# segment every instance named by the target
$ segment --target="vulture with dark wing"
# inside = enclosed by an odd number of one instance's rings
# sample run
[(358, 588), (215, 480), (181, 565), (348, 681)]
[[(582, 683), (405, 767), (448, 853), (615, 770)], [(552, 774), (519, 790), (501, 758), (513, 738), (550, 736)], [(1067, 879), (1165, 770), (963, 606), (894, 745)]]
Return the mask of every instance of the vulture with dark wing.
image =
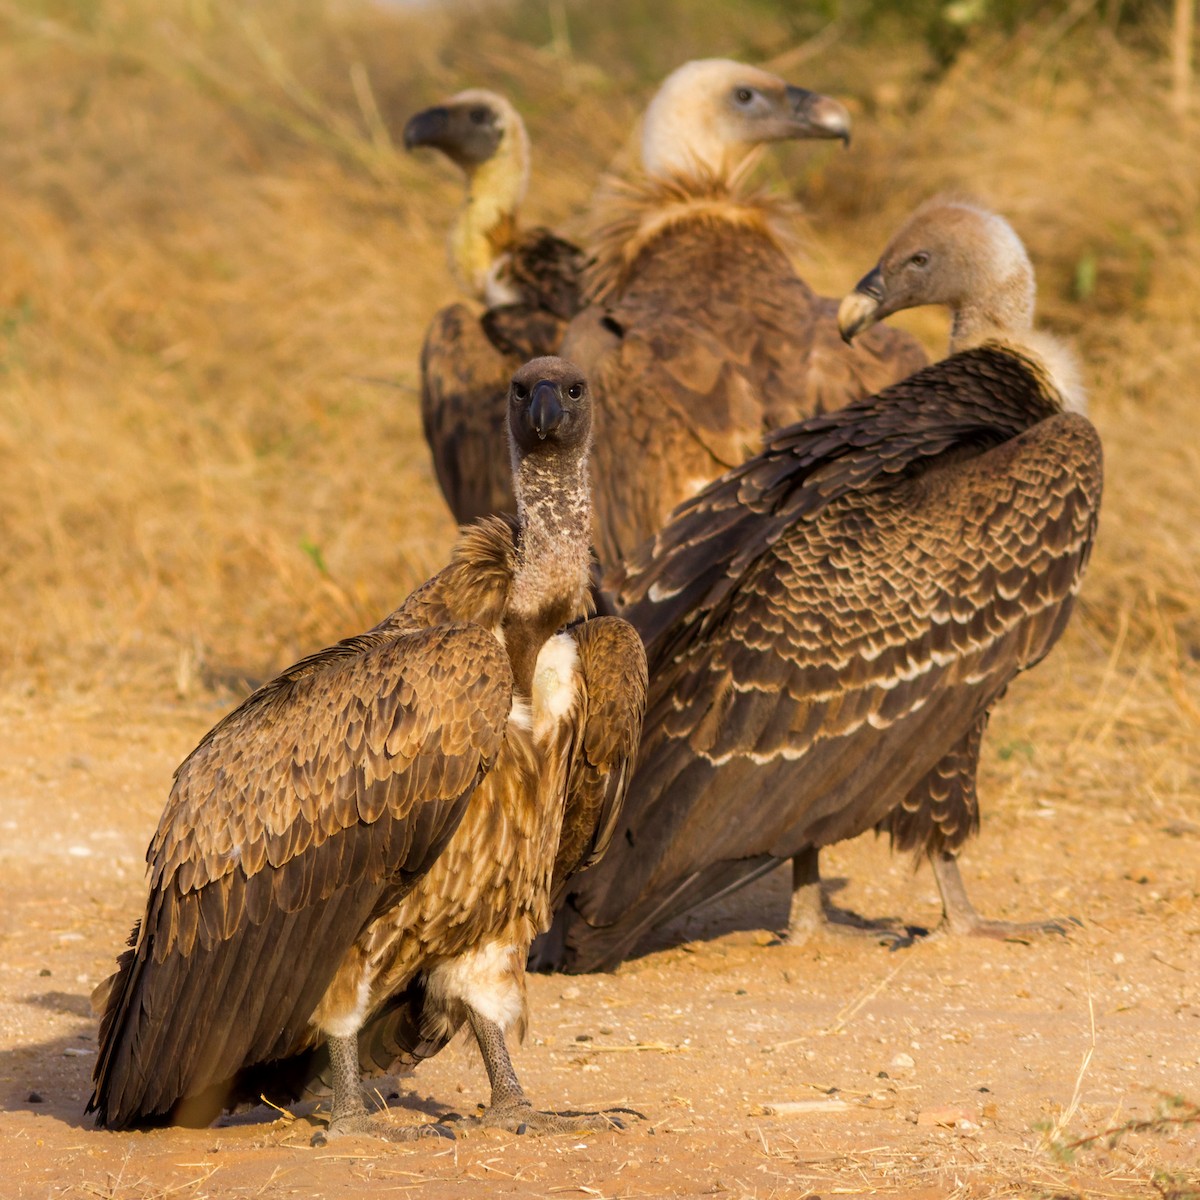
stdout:
[(660, 527), (673, 507), (762, 448), (764, 434), (816, 412), (840, 407), (910, 374), (927, 362), (916, 341), (902, 333), (880, 327), (849, 348), (837, 336), (836, 302), (817, 296), (795, 272), (789, 257), (789, 206), (748, 189), (746, 182), (759, 148), (769, 142), (802, 138), (849, 139), (849, 117), (842, 105), (757, 69), (723, 59), (687, 63), (665, 80), (644, 116), (641, 181), (614, 183), (598, 205), (596, 238), (586, 248), (596, 256), (588, 278), (592, 302), (569, 326), (561, 351), (586, 370), (596, 396), (596, 437), (593, 450), (597, 553), (609, 569)]
[(543, 227), (520, 230), (516, 215), (529, 181), (529, 141), (522, 118), (504, 96), (474, 88), (413, 116), (404, 128), (405, 147), (437, 149), (465, 172), (468, 197), (450, 239), (452, 269), (464, 288), (486, 307), (481, 314), (461, 302), (438, 311), (426, 335), (421, 357), (423, 426), (440, 487), (459, 524), (490, 514), (516, 511), (505, 439), (507, 384), (514, 370), (528, 359), (557, 353), (566, 325), (581, 307), (583, 258), (578, 248)]
[(383, 1070), (435, 1054), (465, 1021), (479, 1044), (492, 1088), (486, 1123), (546, 1130), (606, 1126), (610, 1120), (595, 1114), (566, 1117), (533, 1111), (513, 1072), (504, 1037), (526, 1023), (524, 971), (529, 942), (550, 921), (552, 893), (569, 873), (604, 851), (621, 802), (645, 704), (645, 657), (637, 634), (618, 618), (584, 619), (589, 600), (590, 500), (586, 476), (592, 410), (585, 377), (569, 363), (544, 357), (521, 368), (512, 379), (508, 408), (518, 515), (484, 519), (464, 530), (449, 564), (373, 630), (309, 657), (264, 686), (215, 727), (181, 766), (149, 851), (150, 900), (108, 987), (90, 1108), (109, 1129), (172, 1121), (206, 1124), (221, 1108), (259, 1094), (285, 1100), (325, 1073), (332, 1076), (331, 1136), (363, 1132), (403, 1141), (427, 1127), (398, 1127), (368, 1114), (360, 1088), (360, 1067)]
[(1032, 330), (1035, 280), (1024, 247), (1004, 220), (966, 202), (936, 201), (916, 212), (840, 309), (847, 338), (899, 308), (941, 303), (954, 310), (951, 356), (871, 398), (779, 431), (763, 451), (680, 507), (662, 531), (630, 560), (617, 592), (619, 608), (646, 640), (652, 683), (638, 763), (610, 854), (598, 868), (573, 882), (549, 944), (569, 970), (610, 968), (656, 926), (791, 859), (798, 865), (793, 923), (811, 918), (818, 848), (880, 826), (902, 847), (928, 854), (936, 873), (950, 929), (1002, 936), (1023, 928), (979, 918), (966, 899), (953, 855), (979, 823), (974, 777), (987, 713), (1014, 677), (1046, 655), (1067, 623), (1091, 548), (1102, 494), (1102, 454), (1096, 430), (1079, 411), (1083, 399), (1067, 352)]

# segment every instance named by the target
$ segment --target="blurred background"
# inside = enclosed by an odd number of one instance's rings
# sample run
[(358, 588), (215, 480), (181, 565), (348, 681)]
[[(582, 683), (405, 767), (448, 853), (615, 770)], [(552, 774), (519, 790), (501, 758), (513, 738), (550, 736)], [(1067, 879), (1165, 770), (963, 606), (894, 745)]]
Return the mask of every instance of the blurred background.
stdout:
[[(529, 0), (411, 5), (303, 0), (0, 0), (0, 691), (6, 704), (50, 707), (59, 702), (228, 704), (230, 694), (308, 651), (374, 623), (443, 561), (455, 533), (433, 481), (418, 418), (418, 352), (429, 317), (454, 297), (444, 242), (463, 190), (449, 164), (398, 149), (410, 112), (472, 84), (507, 92), (528, 119), (535, 171), (523, 218), (578, 235), (600, 172), (624, 159), (636, 118), (663, 75), (690, 57), (722, 55), (756, 63), (848, 103), (856, 121), (852, 148), (798, 145), (770, 151), (762, 173), (806, 209), (800, 271), (823, 292), (841, 295), (862, 275), (906, 212), (938, 190), (966, 191), (1004, 212), (1027, 242), (1039, 276), (1041, 321), (1076, 344), (1106, 447), (1108, 479), (1098, 545), (1077, 615), (1060, 648), (1000, 708), (989, 770), (1037, 772), (1039, 792), (1156, 811), (1194, 810), (1200, 791), (1200, 108), (1191, 79), (1193, 3), (1167, 0), (845, 0), (796, 4), (773, 0)], [(940, 355), (946, 319), (926, 312), (905, 320)]]

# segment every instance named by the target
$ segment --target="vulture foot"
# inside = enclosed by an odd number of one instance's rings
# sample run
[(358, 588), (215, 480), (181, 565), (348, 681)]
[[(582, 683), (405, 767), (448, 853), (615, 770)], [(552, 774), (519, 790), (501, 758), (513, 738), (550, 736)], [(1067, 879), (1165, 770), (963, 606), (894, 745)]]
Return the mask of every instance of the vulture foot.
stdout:
[(500, 1026), (468, 1006), (467, 1011), (468, 1021), (477, 1040), (491, 1084), (491, 1102), (477, 1117), (464, 1119), (463, 1126), (502, 1128), (519, 1134), (526, 1133), (546, 1134), (592, 1130), (622, 1129), (625, 1125), (614, 1114), (594, 1113), (560, 1114), (535, 1110), (525, 1095), (511, 1062)]
[(536, 1110), (528, 1100), (490, 1105), (476, 1117), (464, 1119), (464, 1127), (486, 1127), (503, 1129), (513, 1133), (542, 1135), (571, 1132), (620, 1130), (626, 1127), (625, 1122), (615, 1113), (555, 1113)]
[(361, 1087), (357, 1035), (330, 1035), (327, 1039), (331, 1065), (333, 1094), (331, 1115), (328, 1127), (315, 1133), (310, 1142), (315, 1147), (327, 1145), (330, 1141), (347, 1136), (364, 1136), (392, 1142), (409, 1142), (425, 1137), (455, 1138), (453, 1132), (442, 1124), (399, 1125), (368, 1110)]
[(1066, 936), (1072, 929), (1083, 924), (1075, 917), (1027, 922), (1011, 922), (985, 918), (975, 909), (966, 892), (956, 858), (952, 853), (942, 852), (929, 854), (930, 861), (943, 905), (943, 918), (938, 930), (958, 936), (972, 936), (1023, 942), (1035, 937), (1050, 935)]
[(381, 1117), (362, 1112), (350, 1114), (333, 1119), (327, 1129), (317, 1131), (310, 1140), (313, 1147), (322, 1147), (339, 1138), (351, 1136), (369, 1137), (390, 1142), (409, 1142), (428, 1137), (455, 1138), (453, 1131), (443, 1124), (400, 1125)]
[(819, 937), (870, 938), (880, 943), (890, 943), (894, 946), (911, 944), (915, 937), (924, 935), (925, 930), (907, 926), (893, 918), (868, 919), (830, 904), (822, 890), (819, 868), (819, 852), (814, 848), (793, 857), (793, 883), (787, 933), (783, 940), (788, 945), (801, 946)]

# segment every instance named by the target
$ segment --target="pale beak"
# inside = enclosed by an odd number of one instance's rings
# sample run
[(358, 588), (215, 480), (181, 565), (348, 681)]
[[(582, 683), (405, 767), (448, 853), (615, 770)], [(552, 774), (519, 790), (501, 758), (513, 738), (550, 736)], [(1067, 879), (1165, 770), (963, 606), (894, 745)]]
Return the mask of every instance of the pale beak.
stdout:
[(850, 343), (854, 337), (880, 319), (884, 295), (884, 287), (881, 273), (877, 266), (859, 281), (854, 290), (847, 294), (840, 303), (837, 315), (837, 322), (840, 334), (845, 342)]

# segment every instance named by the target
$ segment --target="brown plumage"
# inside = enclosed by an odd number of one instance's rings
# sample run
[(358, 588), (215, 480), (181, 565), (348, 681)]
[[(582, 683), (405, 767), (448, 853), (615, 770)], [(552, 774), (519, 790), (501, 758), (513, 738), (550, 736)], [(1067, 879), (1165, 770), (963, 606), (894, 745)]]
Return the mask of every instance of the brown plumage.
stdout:
[(258, 691), (213, 729), (181, 766), (150, 850), (150, 899), (108, 992), (90, 1109), (112, 1129), (170, 1119), (206, 1123), (224, 1106), (262, 1090), (286, 1100), (328, 1069), (334, 1088), (330, 1133), (369, 1132), (400, 1139), (417, 1133), (368, 1118), (358, 1085), (360, 1065), (381, 1070), (433, 1054), (466, 1021), (479, 1041), (493, 1086), (489, 1122), (548, 1129), (576, 1126), (530, 1109), (508, 1061), (503, 1032), (525, 1025), (524, 964), (530, 939), (548, 924), (554, 882), (602, 850), (624, 791), (627, 761), (636, 749), (645, 697), (645, 659), (637, 634), (613, 617), (583, 622), (589, 595), (587, 459), (591, 407), (583, 375), (559, 359), (539, 359), (514, 375), (509, 406), (519, 517), (486, 519), (464, 530), (450, 563), (376, 628), (306, 659)]
[(747, 187), (755, 146), (783, 138), (848, 137), (848, 115), (838, 103), (788, 85), (765, 72), (721, 59), (689, 63), (666, 80), (645, 115), (642, 155), (645, 176), (638, 181), (612, 184), (600, 199), (588, 290), (594, 301), (568, 327), (562, 351), (587, 370), (597, 398), (597, 433), (593, 451), (597, 550), (603, 565), (610, 568), (660, 527), (671, 509), (723, 472), (761, 450), (764, 435), (810, 413), (838, 408), (924, 366), (925, 357), (914, 340), (893, 330), (879, 329), (850, 349), (837, 336), (834, 302), (815, 295), (790, 265), (789, 207)]
[(1060, 348), (1032, 333), (1033, 277), (1021, 244), (1002, 220), (971, 206), (945, 202), (919, 211), (841, 310), (850, 335), (878, 313), (923, 303), (952, 303), (956, 330), (952, 356), (873, 397), (779, 432), (764, 451), (679, 508), (665, 528), (631, 560), (618, 590), (619, 608), (647, 641), (652, 683), (642, 749), (609, 857), (572, 885), (555, 934), (568, 970), (593, 970), (619, 962), (649, 929), (792, 858), (812, 866), (819, 848), (883, 824), (904, 848), (928, 853), (937, 870), (950, 924), (973, 932), (1006, 933), (1013, 927), (982, 921), (966, 903), (952, 853), (978, 826), (974, 774), (987, 713), (1016, 674), (1039, 661), (1063, 631), (1092, 545), (1101, 494), (1101, 446), (1092, 424), (1074, 411), (1080, 399)]
[(484, 309), (482, 313), (462, 302), (449, 305), (434, 315), (421, 354), (423, 426), (439, 485), (456, 520), (463, 523), (487, 514), (516, 511), (505, 434), (507, 388), (512, 374), (525, 360), (557, 353), (567, 323), (580, 308), (584, 258), (576, 246), (541, 227), (521, 230), (517, 214), (529, 178), (529, 145), (523, 121), (509, 102), (495, 93), (474, 88), (413, 116), (405, 128), (405, 146), (436, 148), (465, 172), (468, 200), (451, 235), (451, 263), (461, 284)]

